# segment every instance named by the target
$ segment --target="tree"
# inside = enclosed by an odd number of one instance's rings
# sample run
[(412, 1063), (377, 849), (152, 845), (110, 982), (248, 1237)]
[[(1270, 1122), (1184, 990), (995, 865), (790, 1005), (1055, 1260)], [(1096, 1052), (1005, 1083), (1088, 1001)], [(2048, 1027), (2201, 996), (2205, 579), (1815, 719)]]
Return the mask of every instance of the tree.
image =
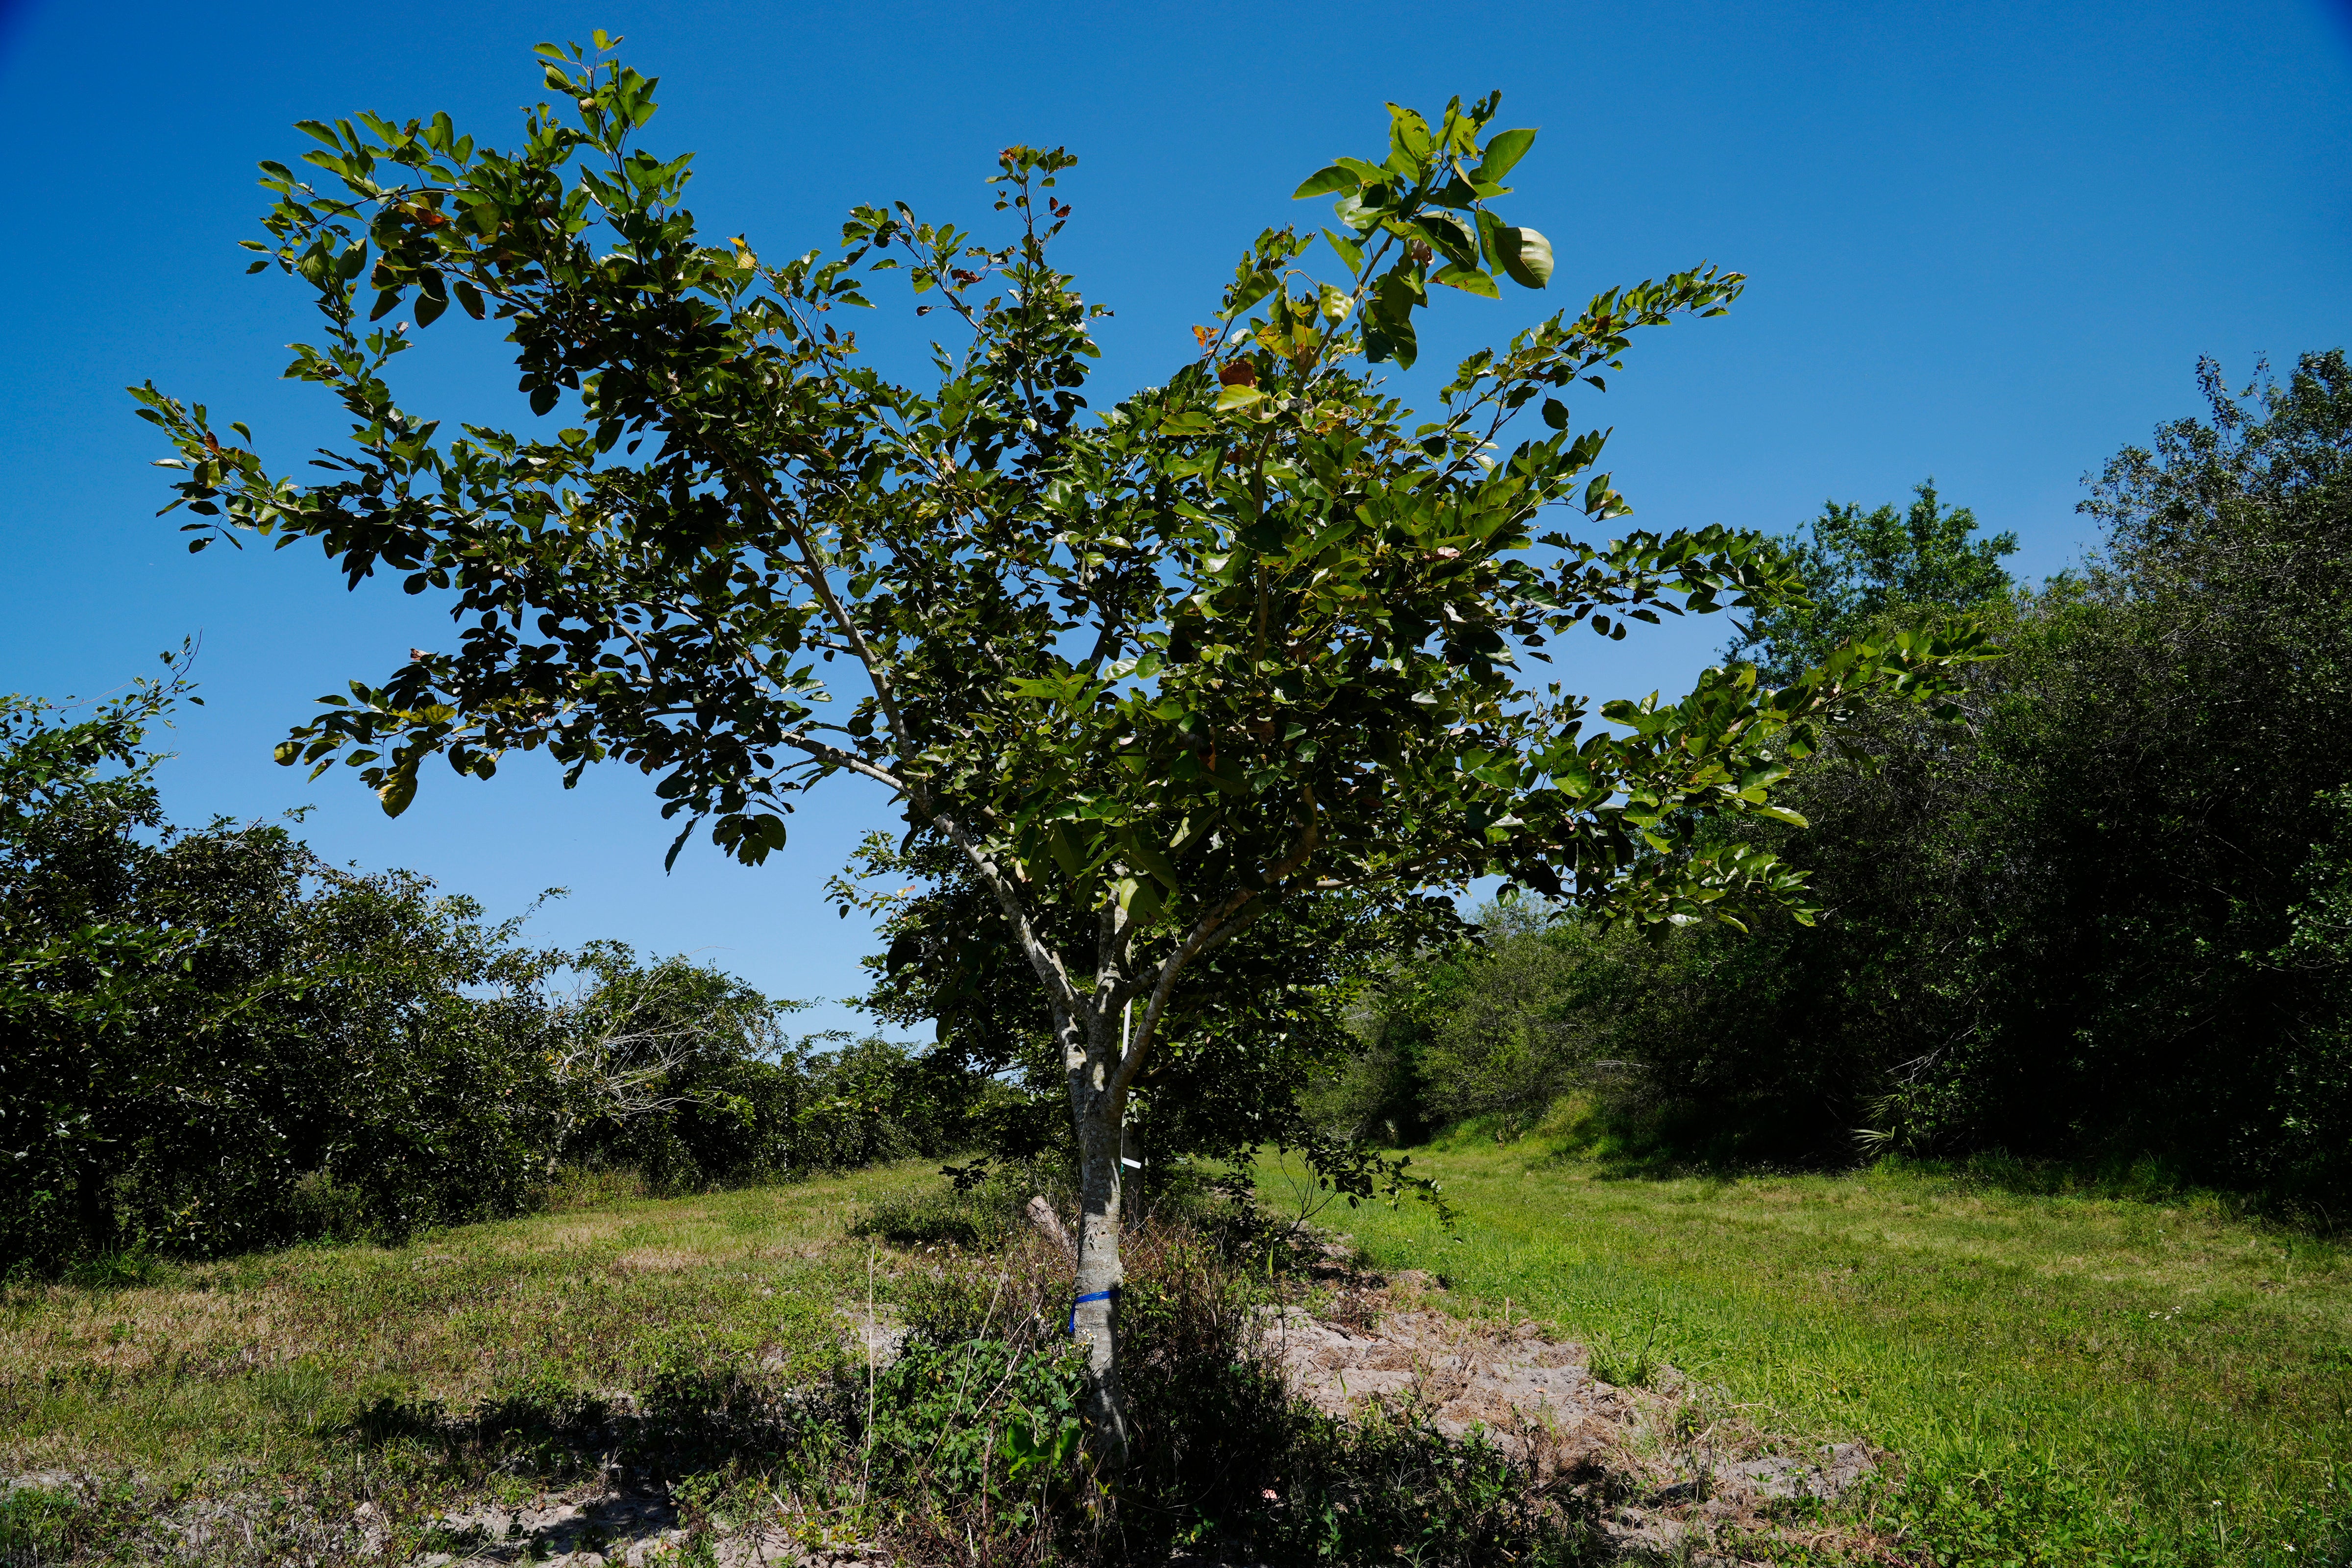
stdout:
[[(150, 736), (188, 694), (183, 654), (170, 674), (78, 715), (73, 706), (0, 693), (0, 1267), (53, 1268), (119, 1250), (202, 1256), (320, 1236), (384, 1236), (520, 1212), (562, 1164), (628, 1164), (656, 1186), (689, 1188), (956, 1147), (979, 1080), (880, 1041), (787, 1040), (778, 1023), (797, 1004), (772, 1002), (735, 978), (677, 957), (645, 965), (622, 943), (597, 942), (570, 952), (524, 944), (521, 918), (487, 922), (479, 905), (401, 870), (372, 874), (326, 865), (280, 822), (172, 825), (160, 808)], [(567, 971), (579, 982), (567, 996), (551, 983)]]
[[(275, 203), (258, 259), (312, 287), (327, 332), (288, 373), (328, 388), (353, 420), (318, 482), (271, 476), (241, 424), (226, 445), (202, 406), (133, 389), (176, 446), (195, 547), (244, 531), (319, 543), (354, 585), (382, 569), (449, 599), (458, 646), (413, 653), (384, 684), (331, 697), (279, 751), (320, 771), (341, 756), (396, 814), (433, 755), (478, 778), (513, 752), (547, 748), (571, 778), (605, 758), (656, 774), (664, 813), (751, 863), (781, 847), (793, 795), (839, 773), (879, 784), (917, 827), (950, 842), (995, 903), (1045, 998), (1069, 1098), (1083, 1189), (1076, 1329), (1090, 1342), (1090, 1416), (1108, 1455), (1125, 1449), (1116, 1355), (1122, 1110), (1192, 965), (1288, 897), (1342, 889), (1385, 900), (1493, 873), (1548, 893), (1608, 899), (1643, 920), (1710, 918), (1734, 895), (1795, 898), (1799, 880), (1771, 858), (1704, 831), (1713, 819), (1760, 811), (1791, 754), (1863, 689), (1925, 689), (1964, 648), (1910, 635), (1844, 650), (1777, 691), (1743, 667), (1711, 670), (1681, 702), (1587, 704), (1521, 673), (1562, 632), (1747, 603), (1784, 582), (1760, 541), (1718, 528), (1588, 543), (1554, 526), (1548, 508), (1572, 504), (1601, 522), (1627, 511), (1557, 394), (1616, 366), (1634, 331), (1726, 308), (1743, 280), (1711, 266), (1598, 295), (1462, 362), (1419, 423), (1368, 367), (1411, 364), (1433, 284), (1486, 299), (1550, 279), (1549, 243), (1495, 210), (1534, 131), (1492, 131), (1496, 98), (1430, 120), (1393, 105), (1383, 156), (1332, 163), (1297, 192), (1338, 198), (1334, 228), (1266, 230), (1246, 252), (1189, 363), (1087, 424), (1090, 307), (1049, 257), (1072, 208), (1055, 192), (1075, 160), (1061, 149), (1006, 148), (992, 183), (1013, 237), (994, 247), (898, 205), (856, 207), (837, 254), (766, 262), (741, 238), (705, 245), (681, 200), (690, 161), (634, 149), (656, 84), (595, 47), (541, 47), (548, 89), (514, 152), (480, 147), (448, 120), (305, 122), (331, 190), (265, 163)], [(400, 406), (386, 378), (415, 333), (451, 305), (504, 325), (531, 414), (578, 423), (445, 433)], [(838, 320), (886, 270), (958, 326), (928, 392), (885, 379)], [(1502, 433), (1524, 411), (1542, 428), (1505, 449)], [(824, 667), (848, 669), (839, 710)], [(1319, 237), (1329, 276), (1303, 268)]]
[(1904, 512), (1885, 504), (1865, 514), (1857, 504), (1829, 501), (1809, 526), (1810, 539), (1790, 538), (1782, 542), (1804, 592), (1760, 607), (1725, 654), (1731, 658), (1755, 657), (1767, 679), (1787, 680), (1819, 663), (1839, 646), (1901, 613), (1969, 613), (2005, 597), (2014, 586), (2000, 561), (2019, 548), (2013, 531), (1974, 539), (1979, 523), (1969, 508), (1942, 509), (1932, 478), (1916, 487), (1914, 503)]
[(644, 963), (627, 944), (600, 940), (565, 955), (577, 981), (572, 992), (551, 1001), (543, 1055), (563, 1091), (562, 1117), (548, 1161), (632, 1169), (654, 1190), (688, 1191), (962, 1148), (969, 1111), (984, 1081), (952, 1062), (875, 1037), (855, 1042), (842, 1030), (793, 1038), (782, 1023), (806, 1003), (769, 998), (735, 976), (680, 955)]

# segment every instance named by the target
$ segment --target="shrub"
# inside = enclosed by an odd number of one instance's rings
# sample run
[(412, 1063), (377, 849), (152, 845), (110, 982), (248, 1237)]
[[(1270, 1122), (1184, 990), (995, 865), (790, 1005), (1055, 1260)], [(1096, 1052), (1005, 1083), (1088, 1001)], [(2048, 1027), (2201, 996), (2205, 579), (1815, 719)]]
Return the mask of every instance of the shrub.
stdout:
[(370, 877), (325, 866), (280, 825), (215, 823), (187, 832), (163, 822), (142, 744), (144, 727), (168, 709), (170, 692), (153, 688), (79, 724), (58, 723), (47, 704), (0, 698), (0, 1131), (14, 1201), (0, 1206), (0, 1258), (51, 1265), (73, 1256), (134, 1249), (200, 1254), (357, 1228), (395, 1232), (514, 1210), (541, 1176), (562, 1093), (540, 1060), (541, 983), (561, 956), (520, 945), (514, 923), (486, 925), (478, 906), (405, 872)]
[[(39, 700), (0, 696), (0, 1266), (42, 1269), (125, 1254), (203, 1255), (308, 1237), (383, 1236), (519, 1212), (540, 1197), (560, 1164), (639, 1165), (656, 1188), (699, 1188), (953, 1147), (975, 1092), (961, 1075), (900, 1045), (784, 1037), (776, 1024), (788, 1010), (732, 978), (677, 958), (646, 965), (615, 942), (569, 952), (523, 943), (520, 920), (488, 923), (479, 905), (408, 872), (366, 874), (327, 866), (279, 824), (215, 823), (182, 831), (163, 819), (144, 736), (184, 687), (152, 683), (79, 722)], [(583, 978), (568, 997), (554, 984), (568, 971)]]
[[(1119, 1310), (1129, 1358), (1122, 1371), (1134, 1415), (1130, 1464), (1116, 1477), (1096, 1472), (1080, 1439), (1076, 1402), (1084, 1368), (1067, 1339), (1068, 1259), (1024, 1229), (997, 1253), (918, 1253), (892, 1288), (908, 1331), (908, 1352), (873, 1383), (872, 1443), (861, 1451), (849, 1443), (835, 1456), (833, 1498), (862, 1482), (868, 1527), (908, 1560), (1155, 1562), (1184, 1544), (1248, 1561), (1371, 1563), (1407, 1559), (1428, 1563), (1580, 1561), (1592, 1541), (1580, 1504), (1541, 1484), (1488, 1444), (1448, 1440), (1412, 1407), (1381, 1409), (1356, 1424), (1325, 1417), (1289, 1395), (1260, 1338), (1261, 1309), (1288, 1294), (1287, 1254), (1269, 1258), (1232, 1238), (1267, 1237), (1265, 1226), (1209, 1227), (1198, 1220), (1153, 1217), (1134, 1227)], [(848, 1480), (851, 1456), (871, 1468)]]

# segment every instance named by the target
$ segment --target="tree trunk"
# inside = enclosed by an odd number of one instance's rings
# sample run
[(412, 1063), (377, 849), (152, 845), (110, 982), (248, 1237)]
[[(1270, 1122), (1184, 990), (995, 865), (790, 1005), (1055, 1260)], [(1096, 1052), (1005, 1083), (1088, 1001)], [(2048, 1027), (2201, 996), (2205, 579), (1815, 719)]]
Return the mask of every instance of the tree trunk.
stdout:
[(1082, 1026), (1074, 1021), (1064, 1026), (1075, 1128), (1078, 1147), (1081, 1201), (1072, 1332), (1087, 1348), (1088, 1378), (1086, 1408), (1100, 1458), (1113, 1470), (1124, 1465), (1129, 1444), (1127, 1412), (1118, 1368), (1118, 1293), (1124, 1278), (1119, 1251), (1124, 1092), (1114, 1086), (1119, 1058), (1114, 1021), (1099, 1016)]

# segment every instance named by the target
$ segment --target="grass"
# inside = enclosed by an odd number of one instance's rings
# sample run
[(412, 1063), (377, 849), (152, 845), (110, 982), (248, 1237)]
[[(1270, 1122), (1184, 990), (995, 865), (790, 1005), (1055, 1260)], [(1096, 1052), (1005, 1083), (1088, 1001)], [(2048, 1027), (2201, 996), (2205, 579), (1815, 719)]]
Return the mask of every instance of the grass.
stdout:
[[(1424, 1207), (1329, 1212), (1380, 1264), (1441, 1272), (1455, 1310), (1549, 1318), (1623, 1380), (1668, 1363), (1726, 1392), (1759, 1426), (1790, 1436), (1866, 1439), (1889, 1454), (1885, 1484), (1861, 1504), (1915, 1562), (1979, 1564), (2352, 1563), (2341, 1500), (2352, 1488), (2352, 1247), (2245, 1220), (2211, 1199), (2030, 1190), (1956, 1173), (1885, 1167), (1843, 1176), (1633, 1176), (1542, 1142), (1462, 1139), (1413, 1152), (1463, 1216), (1451, 1238)], [(457, 1489), (502, 1485), (513, 1449), (433, 1447), (430, 1412), (562, 1411), (753, 1367), (787, 1382), (840, 1364), (844, 1304), (865, 1294), (869, 1241), (849, 1234), (861, 1216), (921, 1208), (938, 1179), (926, 1161), (801, 1184), (661, 1202), (586, 1191), (535, 1217), (449, 1231), (398, 1247), (311, 1247), (204, 1265), (130, 1264), (84, 1282), (0, 1288), (0, 1471), (75, 1471), (105, 1483), (78, 1504), (56, 1491), (0, 1500), (0, 1561), (16, 1561), (11, 1531), (58, 1542), (111, 1509), (131, 1521), (172, 1489), (223, 1486), (341, 1499), (401, 1492), (419, 1519)], [(1291, 1195), (1286, 1168), (1267, 1163), (1260, 1188), (1277, 1208)]]
[[(2285, 1564), (2352, 1562), (2343, 1505), (2352, 1487), (2352, 1247), (2235, 1218), (2210, 1197), (2164, 1201), (2008, 1189), (1958, 1173), (1887, 1166), (1846, 1175), (1622, 1177), (1602, 1163), (1540, 1142), (1463, 1138), (1413, 1152), (1415, 1171), (1437, 1177), (1462, 1220), (1455, 1238), (1422, 1205), (1326, 1213), (1382, 1266), (1441, 1271), (1466, 1312), (1500, 1307), (1552, 1320), (1621, 1366), (1667, 1361), (1756, 1407), (1759, 1423), (1797, 1435), (1865, 1438), (1897, 1456), (1870, 1508), (1906, 1542), (1940, 1563)], [(1296, 1173), (1268, 1165), (1259, 1182), (1269, 1203), (1291, 1201)]]
[(314, 1246), (212, 1263), (140, 1268), (131, 1285), (19, 1285), (0, 1290), (0, 1470), (131, 1473), (162, 1486), (226, 1466), (248, 1472), (297, 1474), (348, 1455), (350, 1434), (371, 1410), (455, 1409), (550, 1394), (638, 1393), (660, 1381), (746, 1364), (813, 1373), (841, 1352), (840, 1303), (863, 1290), (862, 1250), (843, 1246), (845, 1229), (866, 1201), (934, 1180), (932, 1162), (913, 1162), (839, 1177), (667, 1201), (586, 1193), (532, 1217), (449, 1230), (400, 1246)]
[[(1229, 1256), (1206, 1229), (1159, 1221), (1129, 1235), (1126, 1375), (1136, 1402), (1136, 1458), (1116, 1490), (1100, 1485), (1078, 1441), (1083, 1365), (1063, 1327), (1071, 1294), (1068, 1259), (1043, 1237), (1003, 1224), (1031, 1183), (950, 1196), (926, 1161), (800, 1184), (656, 1203), (618, 1193), (583, 1194), (537, 1217), (455, 1229), (398, 1247), (311, 1247), (194, 1267), (119, 1260), (78, 1280), (0, 1292), (0, 1478), (33, 1483), (0, 1489), (0, 1568), (144, 1562), (380, 1563), (489, 1546), (538, 1558), (617, 1538), (604, 1524), (643, 1502), (668, 1535), (629, 1534), (664, 1562), (715, 1563), (721, 1533), (887, 1561), (1032, 1564), (1164, 1557), (1170, 1541), (1256, 1543), (1283, 1563), (1338, 1548), (1349, 1562), (1378, 1561), (1406, 1539), (1431, 1563), (1578, 1561), (1584, 1515), (1536, 1495), (1497, 1450), (1461, 1450), (1411, 1419), (1340, 1428), (1307, 1416), (1244, 1350), (1277, 1260)], [(844, 1344), (868, 1291), (905, 1332), (904, 1352), (878, 1367)], [(993, 1250), (955, 1246), (965, 1230), (995, 1237)]]

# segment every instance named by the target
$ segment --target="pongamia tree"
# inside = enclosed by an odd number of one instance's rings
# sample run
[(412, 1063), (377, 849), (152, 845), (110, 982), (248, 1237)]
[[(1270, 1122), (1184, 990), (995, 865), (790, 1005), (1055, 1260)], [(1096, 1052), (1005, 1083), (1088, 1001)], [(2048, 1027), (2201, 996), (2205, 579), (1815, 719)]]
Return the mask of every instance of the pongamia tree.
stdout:
[[(551, 100), (528, 112), (520, 146), (496, 151), (435, 118), (305, 123), (308, 170), (263, 164), (275, 202), (258, 258), (314, 289), (325, 332), (288, 370), (340, 398), (352, 423), (321, 476), (275, 477), (246, 431), (145, 386), (136, 394), (177, 447), (195, 546), (242, 531), (319, 542), (353, 586), (381, 570), (450, 603), (455, 643), (334, 697), (279, 750), (283, 762), (351, 763), (397, 814), (430, 757), (482, 778), (512, 752), (546, 748), (572, 778), (607, 758), (656, 775), (664, 812), (748, 862), (782, 847), (793, 796), (836, 774), (858, 774), (957, 849), (996, 902), (1047, 1004), (1065, 1067), (1084, 1194), (1075, 1330), (1090, 1339), (1097, 1438), (1115, 1456), (1125, 1443), (1116, 1371), (1121, 1109), (1192, 963), (1286, 898), (1342, 889), (1385, 900), (1492, 874), (1660, 919), (1706, 919), (1734, 895), (1794, 896), (1795, 876), (1706, 825), (1754, 811), (1817, 723), (1864, 687), (1928, 682), (1955, 650), (1915, 638), (1839, 653), (1776, 692), (1742, 667), (1711, 670), (1685, 700), (1588, 706), (1527, 673), (1549, 637), (1746, 601), (1780, 587), (1757, 539), (1718, 529), (1585, 543), (1559, 521), (1570, 510), (1603, 524), (1627, 510), (1558, 395), (1616, 364), (1634, 330), (1724, 309), (1743, 279), (1709, 267), (1601, 294), (1461, 363), (1424, 419), (1387, 392), (1370, 364), (1409, 365), (1433, 285), (1485, 299), (1549, 280), (1549, 246), (1495, 208), (1535, 132), (1491, 130), (1496, 100), (1425, 118), (1392, 106), (1385, 149), (1315, 173), (1297, 194), (1338, 198), (1336, 227), (1262, 233), (1169, 381), (1089, 416), (1090, 307), (1052, 260), (1068, 153), (1008, 147), (993, 181), (1003, 244), (895, 205), (855, 208), (837, 252), (765, 261), (742, 237), (707, 244), (682, 202), (690, 161), (636, 149), (656, 84), (595, 47), (541, 48)], [(454, 432), (400, 405), (387, 377), (400, 355), (451, 306), (504, 329), (532, 420)], [(953, 331), (927, 388), (885, 378), (841, 320), (889, 271)]]

